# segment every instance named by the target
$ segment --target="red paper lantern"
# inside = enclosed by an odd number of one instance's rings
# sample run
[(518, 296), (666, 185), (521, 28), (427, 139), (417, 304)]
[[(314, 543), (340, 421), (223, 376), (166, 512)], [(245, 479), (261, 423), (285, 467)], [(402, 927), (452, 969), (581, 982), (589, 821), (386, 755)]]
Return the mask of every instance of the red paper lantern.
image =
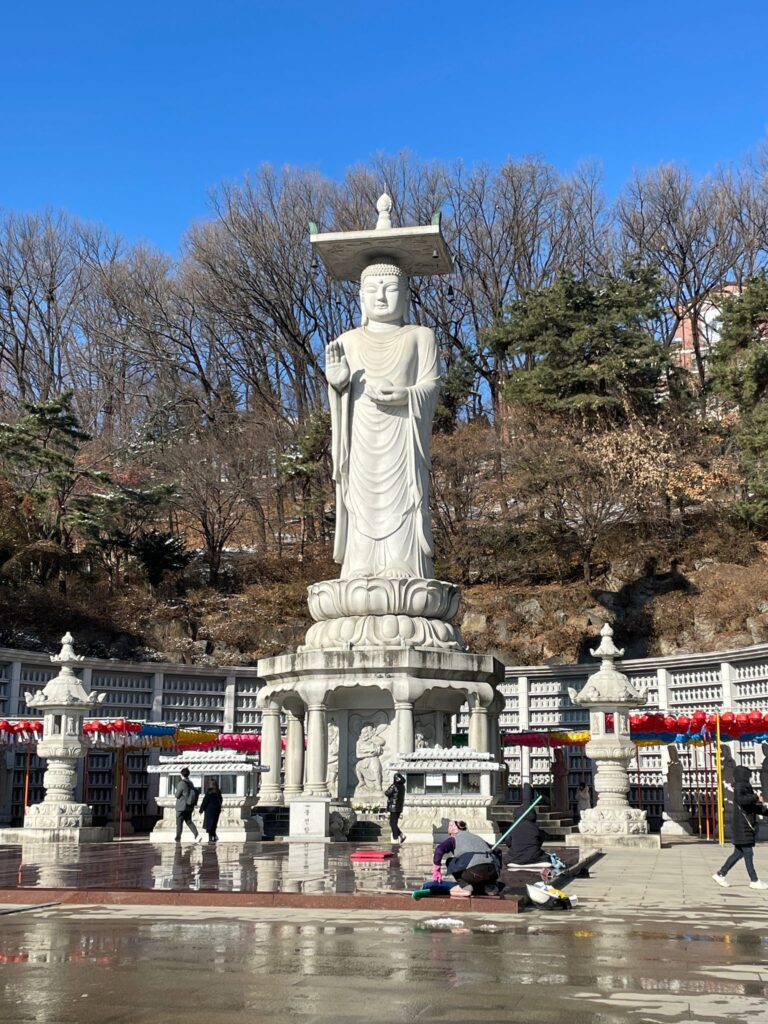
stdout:
[(677, 719), (671, 716), (665, 716), (663, 722), (664, 720), (664, 730), (670, 732), (677, 732)]
[(754, 710), (748, 714), (748, 718), (751, 725), (759, 727), (762, 724), (763, 716), (761, 712), (757, 710)]
[(684, 715), (682, 715), (677, 718), (676, 723), (678, 733), (687, 733), (689, 729), (691, 722), (690, 718)]
[(736, 722), (739, 727), (743, 728), (749, 725), (749, 716), (745, 713), (741, 712), (736, 715)]
[(720, 717), (721, 724), (728, 726), (734, 723), (736, 719), (736, 717), (733, 712), (729, 711), (723, 713)]

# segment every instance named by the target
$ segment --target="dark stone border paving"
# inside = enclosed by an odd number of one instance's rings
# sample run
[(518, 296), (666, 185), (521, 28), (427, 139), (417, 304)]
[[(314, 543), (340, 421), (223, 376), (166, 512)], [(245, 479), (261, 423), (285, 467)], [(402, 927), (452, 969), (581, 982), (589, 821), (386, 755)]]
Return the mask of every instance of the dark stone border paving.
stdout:
[(416, 901), (409, 895), (372, 894), (316, 894), (273, 892), (210, 892), (83, 889), (48, 889), (37, 887), (33, 889), (0, 889), (0, 904), (36, 906), (42, 903), (137, 906), (266, 907), (341, 910), (393, 910), (402, 912), (441, 913), (474, 912), (516, 914), (527, 901), (526, 897), (512, 894), (498, 898), (482, 898), (456, 899), (432, 897)]

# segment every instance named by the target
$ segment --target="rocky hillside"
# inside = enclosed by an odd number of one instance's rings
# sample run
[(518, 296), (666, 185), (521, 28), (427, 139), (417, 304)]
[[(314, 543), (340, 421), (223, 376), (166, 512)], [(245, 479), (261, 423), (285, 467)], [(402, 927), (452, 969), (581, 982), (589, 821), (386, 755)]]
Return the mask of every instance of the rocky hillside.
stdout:
[[(761, 549), (746, 565), (710, 557), (663, 566), (616, 562), (590, 585), (580, 581), (521, 586), (466, 586), (458, 618), (462, 633), (474, 651), (492, 653), (508, 664), (567, 663), (585, 659), (603, 622), (610, 620), (629, 658), (744, 646), (768, 640), (768, 556)], [(126, 585), (119, 593), (73, 588), (65, 595), (35, 588), (0, 589), (0, 644), (31, 649), (52, 649), (66, 628), (76, 633), (80, 650), (99, 657), (178, 661), (187, 663), (252, 664), (259, 658), (295, 648), (309, 625), (305, 599), (307, 582), (334, 575), (331, 564), (320, 562), (276, 571), (259, 567), (257, 583), (242, 580), (230, 594), (200, 586), (188, 586), (182, 596), (155, 598), (145, 587)]]

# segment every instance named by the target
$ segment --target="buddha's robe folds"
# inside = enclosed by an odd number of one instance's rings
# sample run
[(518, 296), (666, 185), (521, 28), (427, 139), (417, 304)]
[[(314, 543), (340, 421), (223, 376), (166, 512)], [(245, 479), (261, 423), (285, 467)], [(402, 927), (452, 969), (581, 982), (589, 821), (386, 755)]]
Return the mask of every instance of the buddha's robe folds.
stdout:
[[(434, 333), (427, 328), (407, 325), (384, 337), (359, 327), (339, 337), (350, 371), (350, 382), (341, 393), (329, 388), (333, 444), (333, 475), (336, 486), (337, 505), (334, 559), (342, 564), (341, 578), (372, 576), (433, 578), (433, 544), (428, 503), (430, 459), (429, 452), (433, 417), (439, 390), (438, 356)], [(407, 388), (406, 405), (382, 405), (373, 400), (368, 389), (389, 385)]]

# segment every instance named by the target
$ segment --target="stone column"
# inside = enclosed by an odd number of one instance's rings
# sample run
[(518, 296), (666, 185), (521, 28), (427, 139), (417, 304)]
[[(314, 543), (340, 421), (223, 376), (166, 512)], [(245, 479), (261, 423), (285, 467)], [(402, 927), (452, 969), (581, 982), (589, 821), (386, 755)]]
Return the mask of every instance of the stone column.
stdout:
[(470, 746), (480, 752), (489, 752), (489, 733), (488, 710), (477, 700), (471, 710), (469, 730), (469, 738)]
[(331, 797), (327, 785), (327, 728), (325, 703), (316, 703), (308, 705), (307, 722), (307, 770), (305, 794), (314, 796)]
[(285, 803), (289, 804), (293, 798), (303, 793), (304, 763), (304, 718), (288, 712), (287, 723), (287, 733), (284, 794)]
[(281, 751), (280, 708), (278, 702), (270, 701), (265, 704), (262, 713), (262, 728), (261, 733), (262, 743), (260, 757), (262, 764), (267, 766), (267, 770), (262, 776), (259, 798), (259, 805), (276, 806), (282, 805), (283, 799), (280, 783)]
[(414, 749), (414, 729), (413, 702), (395, 701), (395, 719), (397, 743), (397, 754), (413, 753)]
[(236, 697), (237, 683), (236, 676), (232, 675), (227, 675), (225, 683), (225, 690), (223, 720), (223, 732), (233, 732), (235, 727), (236, 711)]

